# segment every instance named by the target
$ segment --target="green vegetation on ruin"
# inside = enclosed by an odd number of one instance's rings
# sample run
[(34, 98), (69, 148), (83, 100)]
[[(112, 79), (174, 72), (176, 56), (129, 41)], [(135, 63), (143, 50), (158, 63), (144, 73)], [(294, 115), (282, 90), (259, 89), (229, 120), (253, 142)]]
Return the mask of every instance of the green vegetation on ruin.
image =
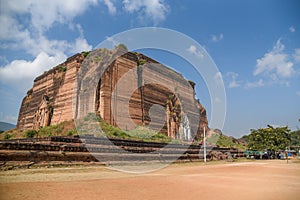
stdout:
[(84, 51), (81, 53), (84, 57), (87, 57), (88, 56), (90, 52)]
[(138, 62), (138, 66), (141, 66), (145, 64), (146, 62), (146, 60), (144, 59), (139, 59)]
[[(99, 117), (94, 114), (88, 114), (80, 124), (79, 122), (76, 130), (75, 126), (74, 121), (68, 121), (60, 123), (56, 125), (52, 125), (43, 127), (37, 130), (20, 130), (14, 129), (1, 133), (0, 134), (0, 139), (3, 140), (11, 139), (28, 138), (38, 138), (54, 136), (69, 136), (81, 134), (91, 134), (90, 129), (86, 127), (89, 126), (95, 122), (97, 127), (101, 127), (102, 133), (97, 133), (93, 135), (102, 137), (115, 138), (122, 139), (135, 140), (149, 142), (180, 143), (180, 140), (173, 140), (169, 137), (162, 133), (157, 132), (146, 126), (138, 126), (131, 130), (122, 130), (109, 124)], [(79, 130), (77, 133), (77, 128)]]
[(102, 61), (102, 57), (100, 56), (94, 56), (93, 58), (93, 62), (96, 62), (97, 63)]
[(77, 133), (73, 121), (66, 121), (56, 125), (52, 125), (43, 127), (38, 130), (34, 130), (30, 129), (28, 130), (21, 130), (13, 129), (0, 134), (0, 139), (12, 139), (27, 138), (31, 138), (57, 136), (67, 136), (76, 135)]
[(59, 69), (61, 73), (62, 72), (63, 73), (67, 71), (67, 67), (63, 65), (61, 65)]
[(84, 130), (88, 130), (90, 126), (96, 123), (97, 127), (98, 125), (102, 128), (94, 135), (100, 137), (101, 137), (116, 138), (132, 140), (136, 140), (148, 142), (163, 142), (167, 143), (172, 142), (177, 143), (179, 142), (175, 140), (175, 141), (168, 137), (164, 134), (163, 133), (157, 132), (146, 126), (136, 126), (134, 129), (126, 131), (111, 125), (99, 117), (94, 114), (90, 113), (85, 117), (84, 118), (82, 122), (78, 123), (79, 128), (78, 126), (79, 132), (80, 134), (84, 134), (85, 131), (87, 135), (91, 133), (90, 132)]
[[(67, 121), (56, 125), (52, 125), (41, 128), (38, 130), (26, 130), (26, 131), (14, 129), (0, 133), (0, 139), (4, 140), (22, 138), (37, 138), (53, 136), (69, 136), (81, 134), (85, 134), (103, 137), (124, 139), (142, 141), (147, 142), (182, 143), (182, 141), (173, 139), (160, 132), (157, 132), (146, 126), (137, 126), (131, 130), (122, 130), (106, 122), (98, 116), (94, 114), (88, 114), (81, 122), (77, 124), (77, 130), (75, 127), (74, 121)], [(213, 134), (206, 138), (207, 145), (215, 145), (219, 147), (232, 148), (236, 148), (240, 150), (259, 150), (257, 151), (271, 150), (275, 151), (280, 150), (284, 150), (287, 148), (300, 147), (300, 130), (292, 131), (286, 126), (284, 127), (275, 127), (269, 126), (265, 128), (255, 129), (251, 129), (251, 133), (238, 140), (219, 133)], [(96, 133), (91, 133), (90, 125), (96, 125), (100, 131)], [(202, 141), (201, 138), (199, 141), (195, 141), (196, 144)]]

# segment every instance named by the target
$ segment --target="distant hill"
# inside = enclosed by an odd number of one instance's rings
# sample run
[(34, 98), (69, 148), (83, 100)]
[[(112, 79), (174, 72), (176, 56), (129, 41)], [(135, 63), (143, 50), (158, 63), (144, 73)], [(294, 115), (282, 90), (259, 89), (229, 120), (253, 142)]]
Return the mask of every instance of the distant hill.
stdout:
[(218, 129), (213, 129), (215, 130), (209, 130), (207, 133), (206, 142), (211, 145), (215, 145), (219, 147), (226, 148), (230, 147), (232, 148), (236, 148), (240, 150), (242, 150), (246, 149), (246, 142), (243, 140), (237, 139), (231, 136), (226, 136), (226, 135), (222, 133), (222, 131)]
[(16, 127), (17, 126), (6, 122), (0, 122), (0, 132), (2, 132), (12, 129)]

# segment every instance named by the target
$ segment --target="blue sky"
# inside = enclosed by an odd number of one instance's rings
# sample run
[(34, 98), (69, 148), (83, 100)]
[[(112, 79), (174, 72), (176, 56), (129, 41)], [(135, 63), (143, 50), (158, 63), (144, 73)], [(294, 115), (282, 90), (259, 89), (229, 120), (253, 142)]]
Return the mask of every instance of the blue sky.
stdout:
[[(298, 0), (266, 0), (262, 1), (254, 0), (248, 1), (230, 0), (226, 1), (206, 0), (193, 1), (165, 0), (128, 0), (118, 1), (114, 0), (42, 1), (7, 1), (1, 0), (0, 9), (0, 103), (0, 121), (16, 123), (19, 108), (26, 91), (32, 86), (34, 77), (62, 62), (68, 57), (78, 52), (93, 49), (102, 41), (115, 34), (133, 28), (152, 26), (168, 28), (184, 33), (202, 45), (210, 55), (216, 64), (224, 81), (227, 99), (227, 110), (225, 124), (222, 131), (226, 134), (238, 137), (249, 132), (251, 128), (257, 128), (264, 127), (268, 124), (280, 126), (288, 125), (293, 130), (299, 128), (300, 108), (300, 4)], [(201, 102), (208, 109), (208, 118), (210, 117), (211, 101), (207, 88), (201, 77), (195, 77), (191, 70), (187, 70), (189, 64), (177, 57), (168, 53), (144, 49), (144, 53), (165, 64), (172, 67), (197, 83), (196, 90), (197, 95)]]

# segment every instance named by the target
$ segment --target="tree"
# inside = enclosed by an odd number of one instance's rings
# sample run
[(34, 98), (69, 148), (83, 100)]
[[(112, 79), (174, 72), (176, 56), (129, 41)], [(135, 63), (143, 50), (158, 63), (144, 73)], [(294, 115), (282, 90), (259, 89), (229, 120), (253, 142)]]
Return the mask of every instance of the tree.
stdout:
[(300, 146), (300, 130), (295, 130), (297, 131), (294, 131), (290, 133), (291, 141), (291, 146)]
[(120, 44), (116, 46), (115, 45), (115, 49), (122, 50), (128, 52), (128, 49), (126, 45), (122, 43)]
[(268, 128), (261, 128), (256, 130), (251, 128), (251, 132), (248, 138), (248, 148), (252, 150), (266, 150), (264, 149), (271, 150), (285, 150), (286, 147), (290, 145), (291, 138), (290, 137), (290, 130), (287, 126), (285, 127), (279, 127), (275, 128), (269, 125), (268, 124)]

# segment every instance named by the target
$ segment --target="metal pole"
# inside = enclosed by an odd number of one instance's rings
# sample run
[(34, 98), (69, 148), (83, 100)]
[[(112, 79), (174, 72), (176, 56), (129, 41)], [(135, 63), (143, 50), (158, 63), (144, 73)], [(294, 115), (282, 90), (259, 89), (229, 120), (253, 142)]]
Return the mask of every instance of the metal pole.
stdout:
[(204, 128), (204, 137), (203, 141), (204, 153), (204, 163), (206, 163), (206, 139), (205, 126)]

